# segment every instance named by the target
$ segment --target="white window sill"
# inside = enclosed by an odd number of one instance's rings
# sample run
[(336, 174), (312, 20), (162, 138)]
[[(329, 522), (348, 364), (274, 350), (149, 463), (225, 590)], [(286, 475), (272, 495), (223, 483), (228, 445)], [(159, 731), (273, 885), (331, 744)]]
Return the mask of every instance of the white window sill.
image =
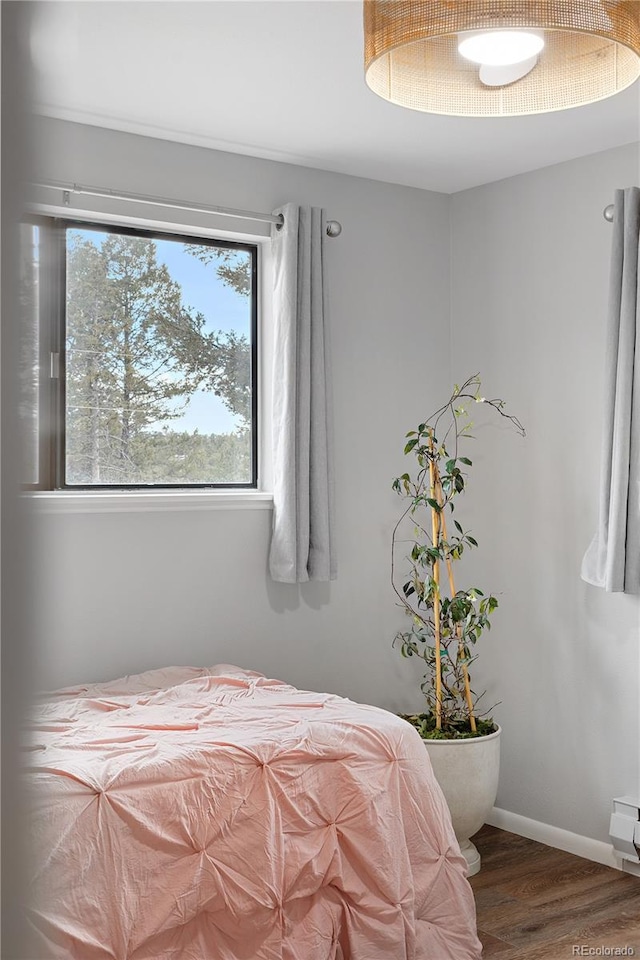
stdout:
[(145, 490), (135, 491), (62, 491), (30, 492), (23, 495), (37, 513), (73, 514), (78, 513), (95, 513), (197, 511), (217, 509), (232, 510), (238, 509), (267, 510), (273, 507), (273, 495), (267, 492), (251, 490), (186, 490), (149, 491)]

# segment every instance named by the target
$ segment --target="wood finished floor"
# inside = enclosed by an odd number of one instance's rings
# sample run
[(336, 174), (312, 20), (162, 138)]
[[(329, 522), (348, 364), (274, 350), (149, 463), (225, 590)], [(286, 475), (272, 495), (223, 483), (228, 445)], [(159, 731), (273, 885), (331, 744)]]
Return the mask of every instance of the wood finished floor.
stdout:
[(504, 831), (485, 825), (473, 839), (482, 857), (481, 871), (470, 879), (476, 900), (479, 937), (484, 947), (483, 960), (563, 960), (578, 956), (616, 956), (601, 949), (596, 953), (585, 952), (595, 948), (633, 948), (634, 952), (626, 954), (640, 959), (640, 878), (555, 849)]

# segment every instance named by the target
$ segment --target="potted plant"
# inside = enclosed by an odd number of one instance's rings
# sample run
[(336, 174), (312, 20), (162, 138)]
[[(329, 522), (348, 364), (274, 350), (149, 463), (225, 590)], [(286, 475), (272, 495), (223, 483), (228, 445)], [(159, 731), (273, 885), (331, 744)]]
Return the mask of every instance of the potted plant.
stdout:
[[(484, 694), (476, 695), (471, 685), (470, 668), (476, 658), (475, 647), (484, 630), (491, 628), (490, 619), (499, 601), (476, 586), (457, 590), (453, 568), (466, 550), (479, 546), (476, 540), (454, 516), (456, 498), (465, 491), (466, 475), (473, 462), (461, 453), (462, 442), (471, 436), (470, 406), (481, 403), (509, 421), (524, 437), (525, 431), (518, 419), (504, 412), (504, 401), (480, 396), (480, 378), (476, 374), (454, 389), (448, 401), (424, 422), (406, 435), (405, 454), (414, 457), (415, 469), (395, 479), (392, 486), (406, 503), (392, 534), (392, 585), (402, 607), (411, 620), (410, 629), (398, 633), (394, 641), (405, 657), (419, 656), (428, 666), (421, 686), (425, 701), (425, 712), (403, 715), (422, 735), (436, 775), (451, 811), (454, 828), (471, 875), (480, 869), (480, 856), (469, 838), (482, 826), (495, 800), (498, 782), (500, 729), (486, 711), (479, 711), (478, 704)], [(407, 566), (399, 573), (399, 548), (403, 549)]]

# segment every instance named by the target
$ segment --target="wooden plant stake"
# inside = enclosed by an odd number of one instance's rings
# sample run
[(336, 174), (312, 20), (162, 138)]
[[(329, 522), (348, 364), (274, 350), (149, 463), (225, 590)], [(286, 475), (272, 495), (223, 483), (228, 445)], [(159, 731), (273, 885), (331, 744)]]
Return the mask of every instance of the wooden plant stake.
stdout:
[[(473, 708), (473, 703), (467, 665), (463, 660), (462, 665), (464, 684), (465, 699), (467, 706), (471, 731), (475, 733), (477, 729)], [(451, 558), (447, 554), (446, 562), (451, 598), (455, 596), (455, 586)], [(438, 501), (443, 507), (444, 501), (444, 494), (437, 464), (435, 470), (437, 486), (439, 494)], [(458, 637), (458, 650), (464, 657), (464, 651), (462, 643), (461, 629), (459, 623), (456, 626), (456, 633)], [(443, 539), (447, 541), (447, 529), (444, 508), (440, 515), (441, 519)]]
[[(436, 686), (436, 729), (440, 730), (442, 726), (442, 681), (440, 619), (440, 574), (438, 557), (433, 557), (433, 579), (435, 584), (434, 597), (434, 627)], [(436, 500), (436, 466), (434, 458), (433, 432), (429, 434), (429, 461), (430, 493), (431, 499)], [(440, 514), (435, 508), (431, 507), (432, 535), (432, 544), (435, 549), (439, 549)]]

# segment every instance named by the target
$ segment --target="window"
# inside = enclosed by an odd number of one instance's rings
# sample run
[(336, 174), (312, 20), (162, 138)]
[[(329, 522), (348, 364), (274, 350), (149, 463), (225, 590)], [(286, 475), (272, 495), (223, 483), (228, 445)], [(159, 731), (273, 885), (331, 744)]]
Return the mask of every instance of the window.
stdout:
[[(257, 487), (257, 247), (247, 244), (62, 220), (41, 220), (28, 228), (24, 302), (31, 318), (28, 358), (34, 359), (35, 314), (39, 319), (39, 378), (27, 361), (23, 395), (26, 410), (38, 394), (38, 416), (26, 413), (30, 443), (27, 467), (41, 489)], [(39, 448), (33, 440), (36, 422), (41, 440)]]

